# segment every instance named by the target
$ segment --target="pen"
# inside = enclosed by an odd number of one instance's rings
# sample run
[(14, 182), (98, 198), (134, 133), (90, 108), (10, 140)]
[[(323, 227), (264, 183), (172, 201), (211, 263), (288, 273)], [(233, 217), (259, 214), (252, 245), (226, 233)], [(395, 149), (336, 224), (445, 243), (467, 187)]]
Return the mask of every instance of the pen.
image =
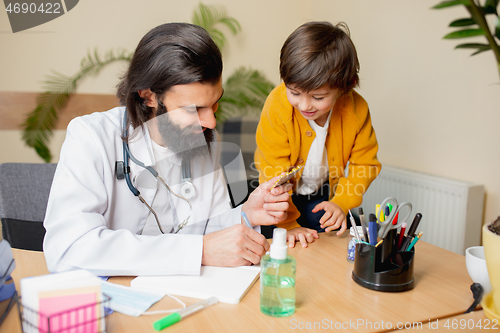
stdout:
[(377, 242), (377, 231), (378, 233), (377, 226), (377, 219), (375, 215), (374, 214), (370, 214), (369, 217), (369, 242), (371, 245), (375, 245)]
[(364, 216), (363, 209), (360, 207), (359, 206), (358, 211), (359, 216), (363, 231), (365, 241), (368, 242), (369, 240), (367, 227)]
[(407, 225), (406, 221), (405, 223), (404, 221), (401, 226), (401, 228), (398, 240), (398, 244), (397, 246), (398, 250), (401, 249), (401, 248), (403, 241), (404, 236)]
[(178, 322), (184, 318), (210, 306), (218, 303), (218, 299), (215, 297), (210, 297), (210, 298), (203, 300), (177, 312), (175, 312), (157, 321), (153, 324), (153, 328), (158, 331), (163, 330), (163, 329), (172, 325)]
[(407, 248), (411, 241), (411, 239), (413, 239), (415, 235), (415, 232), (419, 224), (422, 217), (422, 215), (421, 213), (417, 213), (407, 233), (407, 235), (406, 239), (403, 244), (401, 248), (403, 250)]
[(408, 247), (406, 251), (410, 251), (423, 234), (423, 232), (418, 232), (420, 233), (416, 236)]
[(350, 220), (352, 228), (354, 228), (355, 238), (359, 241), (361, 240), (360, 236), (359, 236), (356, 224), (352, 215), (351, 211), (349, 209)]
[(247, 216), (246, 216), (245, 212), (242, 211), (241, 213), (242, 219), (243, 217), (244, 222), (248, 227), (253, 229), (249, 221)]

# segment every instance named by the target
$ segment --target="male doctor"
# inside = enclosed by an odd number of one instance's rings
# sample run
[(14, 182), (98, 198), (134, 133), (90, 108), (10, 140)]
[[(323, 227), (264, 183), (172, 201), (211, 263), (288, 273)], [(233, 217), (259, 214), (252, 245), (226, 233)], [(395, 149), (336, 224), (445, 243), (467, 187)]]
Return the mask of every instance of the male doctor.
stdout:
[(52, 273), (80, 268), (86, 269), (98, 275), (138, 275), (199, 274), (201, 265), (234, 266), (257, 264), (270, 246), (260, 233), (242, 223), (241, 212), (245, 212), (252, 226), (275, 224), (285, 219), (288, 206), (288, 188), (281, 186), (270, 190), (274, 180), (260, 185), (242, 206), (231, 209), (224, 174), (217, 162), (218, 148), (215, 130), (215, 113), (223, 91), (221, 82), (222, 64), (220, 51), (203, 28), (184, 23), (171, 23), (156, 27), (144, 36), (137, 47), (127, 71), (119, 85), (117, 94), (123, 107), (76, 118), (69, 124), (51, 190), (44, 224), (46, 231), (43, 247), (48, 267)]

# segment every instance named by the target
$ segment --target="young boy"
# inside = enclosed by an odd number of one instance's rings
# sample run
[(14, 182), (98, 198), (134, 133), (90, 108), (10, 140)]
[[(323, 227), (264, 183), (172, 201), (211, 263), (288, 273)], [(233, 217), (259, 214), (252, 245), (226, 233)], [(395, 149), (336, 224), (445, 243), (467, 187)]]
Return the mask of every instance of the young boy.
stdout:
[(281, 49), (280, 64), (280, 75), (283, 82), (273, 90), (268, 97), (262, 112), (256, 134), (257, 148), (255, 154), (256, 167), (259, 171), (261, 183), (294, 167), (303, 166), (294, 179), (288, 218), (278, 226), (288, 229), (289, 246), (293, 247), (297, 240), (305, 247), (317, 237), (317, 232), (329, 232), (340, 228), (336, 235), (342, 234), (347, 229), (346, 216), (348, 210), (360, 205), (364, 193), (380, 171), (381, 165), (377, 158), (378, 145), (366, 101), (353, 88), (359, 85), (359, 64), (355, 47), (350, 39), (348, 27), (343, 23), (333, 25), (327, 22), (309, 22), (301, 26), (290, 35)]

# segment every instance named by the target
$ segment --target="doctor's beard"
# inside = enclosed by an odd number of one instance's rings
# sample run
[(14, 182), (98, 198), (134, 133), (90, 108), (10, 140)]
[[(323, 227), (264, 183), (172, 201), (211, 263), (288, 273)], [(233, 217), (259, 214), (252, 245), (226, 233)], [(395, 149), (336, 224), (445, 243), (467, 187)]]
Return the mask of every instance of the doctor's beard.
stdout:
[(191, 159), (195, 157), (199, 157), (203, 158), (210, 155), (210, 143), (216, 139), (215, 130), (207, 128), (203, 132), (199, 133), (193, 131), (201, 127), (198, 125), (192, 125), (182, 128), (174, 122), (162, 102), (158, 107), (157, 114), (157, 126), (165, 146), (175, 153), (178, 158), (182, 160), (187, 159)]

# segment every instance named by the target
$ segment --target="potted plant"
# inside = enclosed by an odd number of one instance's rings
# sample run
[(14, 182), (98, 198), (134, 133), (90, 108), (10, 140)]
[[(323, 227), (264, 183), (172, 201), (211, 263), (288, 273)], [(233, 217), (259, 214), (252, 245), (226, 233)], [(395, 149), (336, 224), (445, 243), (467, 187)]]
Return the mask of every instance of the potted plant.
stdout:
[(500, 319), (500, 217), (498, 217), (496, 221), (483, 226), (483, 243), (487, 267), (491, 285), (492, 287), (492, 292), (483, 299), (482, 305), (486, 315), (491, 319)]

